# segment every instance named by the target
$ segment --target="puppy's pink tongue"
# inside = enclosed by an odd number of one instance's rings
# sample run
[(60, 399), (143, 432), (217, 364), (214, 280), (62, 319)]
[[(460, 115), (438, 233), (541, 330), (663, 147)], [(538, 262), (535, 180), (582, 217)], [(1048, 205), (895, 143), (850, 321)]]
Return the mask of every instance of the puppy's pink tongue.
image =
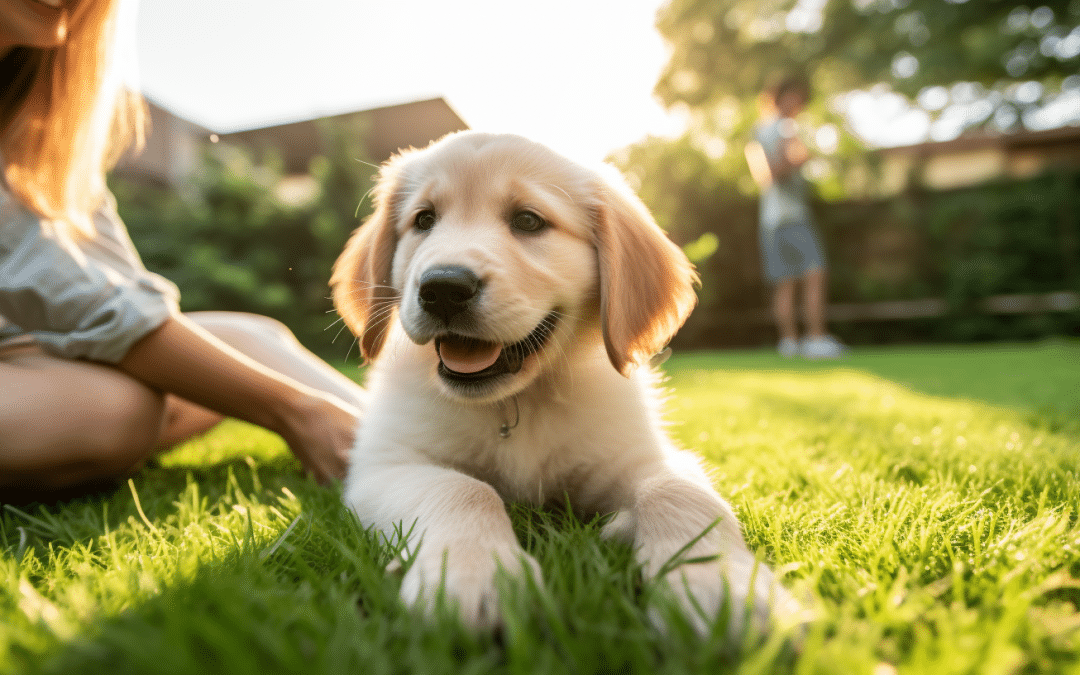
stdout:
[(437, 346), (439, 356), (446, 368), (454, 372), (470, 374), (484, 370), (494, 364), (500, 356), (502, 349), (499, 344), (467, 338), (449, 337), (440, 341)]

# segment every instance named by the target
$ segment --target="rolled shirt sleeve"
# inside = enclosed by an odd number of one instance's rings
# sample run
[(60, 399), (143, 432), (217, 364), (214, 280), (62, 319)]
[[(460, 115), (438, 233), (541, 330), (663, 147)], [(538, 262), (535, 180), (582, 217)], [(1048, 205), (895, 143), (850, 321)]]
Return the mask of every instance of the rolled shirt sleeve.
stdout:
[(10, 335), (13, 324), (51, 354), (69, 358), (80, 358), (117, 363), (135, 343), (178, 312), (179, 291), (171, 281), (145, 270), (117, 214), (111, 195), (93, 217), (97, 233), (92, 239), (74, 241), (56, 231), (51, 222), (35, 216), (0, 189), (0, 316), (9, 323), (4, 332)]

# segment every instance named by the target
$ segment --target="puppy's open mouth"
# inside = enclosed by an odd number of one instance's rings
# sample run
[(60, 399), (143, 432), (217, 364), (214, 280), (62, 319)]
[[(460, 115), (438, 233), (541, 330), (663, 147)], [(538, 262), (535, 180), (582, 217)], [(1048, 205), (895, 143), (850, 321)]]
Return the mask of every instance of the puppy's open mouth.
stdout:
[(460, 383), (475, 383), (502, 375), (519, 373), (525, 359), (542, 348), (556, 327), (557, 313), (553, 312), (540, 322), (532, 332), (521, 341), (506, 345), (450, 333), (435, 339), (435, 345), (440, 361), (438, 368), (439, 375), (448, 381)]

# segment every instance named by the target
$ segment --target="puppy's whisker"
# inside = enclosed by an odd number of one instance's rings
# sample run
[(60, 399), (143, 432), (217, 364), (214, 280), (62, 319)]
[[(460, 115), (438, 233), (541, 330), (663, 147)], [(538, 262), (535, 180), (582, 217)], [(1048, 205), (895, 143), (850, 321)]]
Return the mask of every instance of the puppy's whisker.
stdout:
[(390, 300), (380, 300), (375, 302), (371, 303), (371, 307), (372, 313), (377, 312), (384, 311), (388, 309), (392, 309), (397, 307), (397, 302)]
[(522, 303), (516, 306), (532, 312), (544, 312), (545, 316), (541, 321), (541, 323), (549, 320), (548, 314), (556, 318), (569, 319), (574, 319), (576, 320), (582, 318), (578, 315), (553, 309)]
[[(371, 194), (375, 190), (377, 186), (373, 186), (363, 195), (359, 201), (357, 206), (354, 212), (354, 218), (358, 218), (359, 216), (360, 209), (364, 202)], [(370, 166), (376, 166), (366, 162), (361, 162)]]
[(380, 300), (375, 302), (371, 303), (370, 308), (366, 315), (373, 316), (377, 316), (387, 311), (396, 308), (397, 304), (394, 300)]
[(553, 360), (557, 362), (561, 362), (565, 368), (565, 372), (569, 373), (571, 378), (573, 377), (574, 369), (570, 361), (569, 356), (564, 343), (554, 338), (559, 326), (553, 321), (545, 319), (547, 327), (551, 334), (548, 340), (549, 345), (548, 349), (553, 352)]
[(397, 295), (397, 290), (392, 286), (376, 284), (365, 285), (361, 284), (357, 284), (357, 287), (349, 289), (349, 291), (343, 295), (343, 297), (352, 298), (358, 296), (367, 296), (371, 290), (388, 290), (391, 296), (396, 297)]
[(390, 304), (398, 305), (398, 299), (395, 297), (377, 297), (372, 299), (370, 304), (374, 306), (380, 306)]
[(395, 344), (395, 349), (388, 355), (391, 363), (401, 360), (406, 357), (405, 352), (407, 348), (407, 344), (403, 341), (400, 341)]
[(385, 321), (382, 325), (379, 331), (376, 335), (376, 342), (381, 342), (385, 340), (387, 333), (391, 326), (392, 322), (390, 321)]
[(354, 279), (349, 282), (351, 289), (360, 288), (382, 288), (396, 290), (396, 287), (388, 284), (383, 284), (361, 279)]
[(383, 321), (389, 318), (393, 313), (396, 308), (396, 305), (388, 305), (374, 309), (370, 314), (369, 321)]
[[(398, 292), (393, 286), (381, 284), (363, 283), (358, 283), (343, 291), (338, 291), (337, 296), (352, 298), (358, 296), (367, 296), (384, 299), (388, 297), (398, 297)], [(382, 291), (384, 292), (380, 295), (375, 294)]]
[(357, 345), (359, 341), (358, 338), (354, 338), (350, 345), (345, 357), (345, 361), (347, 362), (353, 348), (353, 347)]
[(340, 335), (347, 327), (344, 323), (339, 329), (332, 340), (331, 339), (331, 344), (335, 343), (337, 339)]

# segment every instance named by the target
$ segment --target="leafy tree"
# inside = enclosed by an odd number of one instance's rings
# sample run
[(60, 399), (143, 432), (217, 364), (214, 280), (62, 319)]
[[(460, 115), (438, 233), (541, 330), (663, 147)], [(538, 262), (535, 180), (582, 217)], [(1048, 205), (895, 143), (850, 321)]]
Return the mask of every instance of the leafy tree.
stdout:
[[(120, 212), (147, 267), (174, 281), (180, 289), (182, 310), (247, 310), (283, 321), (309, 349), (328, 357), (341, 358), (347, 355), (353, 338), (335, 319), (328, 286), (331, 268), (349, 235), (370, 210), (370, 201), (363, 198), (373, 185), (374, 165), (364, 160), (363, 120), (336, 120), (322, 125), (320, 151), (312, 160), (307, 177), (284, 177), (280, 159), (271, 155), (259, 157), (223, 143), (210, 148), (190, 185), (179, 191), (117, 179), (110, 181)], [(302, 187), (299, 199), (284, 188), (298, 179)]]
[[(655, 91), (668, 106), (683, 106), (694, 112), (703, 130), (728, 136), (744, 132), (752, 120), (752, 101), (778, 71), (800, 69), (808, 74), (822, 99), (884, 82), (893, 91), (919, 103), (935, 119), (959, 115), (964, 127), (992, 124), (1004, 129), (1019, 125), (1023, 119), (1066, 91), (1080, 88), (1080, 0), (1037, 0), (1029, 5), (1022, 0), (673, 0), (659, 13), (657, 26), (673, 50)], [(819, 120), (828, 117), (824, 108), (817, 109)]]
[(1018, 337), (1076, 331), (1077, 313), (989, 316), (979, 307), (991, 295), (1075, 289), (1078, 278), (1075, 209), (1077, 183), (1073, 174), (938, 193), (915, 189), (885, 200), (872, 198), (878, 159), (850, 129), (849, 106), (868, 89), (904, 110), (918, 110), (947, 136), (975, 127), (1041, 126), (1038, 114), (1049, 106), (1072, 101), (1075, 118), (1080, 108), (1080, 0), (1035, 0), (1034, 6), (1017, 0), (671, 0), (658, 14), (658, 26), (673, 50), (655, 91), (663, 102), (688, 114), (687, 133), (676, 139), (648, 138), (610, 157), (630, 179), (659, 221), (695, 260), (702, 278), (699, 306), (678, 338), (684, 346), (768, 343), (774, 339), (765, 313), (769, 292), (760, 275), (754, 186), (741, 151), (758, 116), (758, 95), (783, 72), (800, 71), (809, 76), (816, 94), (805, 116), (807, 135), (818, 156), (806, 171), (818, 187), (813, 207), (830, 255), (830, 297), (838, 303), (940, 297), (949, 300), (948, 314), (935, 320), (837, 325), (837, 332), (850, 342), (902, 339), (963, 339)]

